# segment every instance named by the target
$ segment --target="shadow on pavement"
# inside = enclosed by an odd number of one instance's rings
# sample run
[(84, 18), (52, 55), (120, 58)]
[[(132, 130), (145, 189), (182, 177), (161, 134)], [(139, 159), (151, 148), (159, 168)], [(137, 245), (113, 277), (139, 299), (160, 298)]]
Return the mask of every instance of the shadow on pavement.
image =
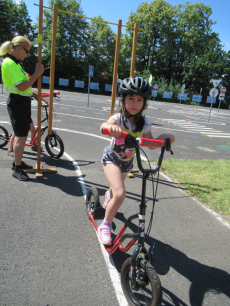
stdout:
[[(148, 236), (146, 239), (146, 243), (150, 246), (155, 245), (154, 250), (154, 266), (158, 275), (167, 275), (171, 267), (172, 268), (185, 278), (190, 281), (191, 285), (188, 293), (191, 306), (202, 306), (204, 297), (206, 293), (210, 292), (213, 294), (224, 294), (230, 298), (230, 276), (227, 272), (220, 269), (202, 264), (195, 260), (189, 257), (185, 254), (169, 245)], [(168, 306), (173, 305), (183, 306), (187, 305), (171, 292), (167, 289), (163, 287), (163, 300), (162, 305)], [(122, 253), (119, 249), (111, 255), (116, 268), (119, 273), (125, 260), (130, 257), (130, 254)], [(116, 218), (125, 223), (126, 219), (122, 213), (117, 213)], [(137, 232), (138, 228), (135, 224), (131, 223), (129, 227), (133, 232)]]

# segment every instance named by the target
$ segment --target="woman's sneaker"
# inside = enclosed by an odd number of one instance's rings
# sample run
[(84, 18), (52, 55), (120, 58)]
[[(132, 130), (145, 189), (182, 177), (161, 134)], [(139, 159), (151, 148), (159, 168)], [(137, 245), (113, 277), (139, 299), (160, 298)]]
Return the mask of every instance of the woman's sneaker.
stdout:
[(26, 181), (30, 180), (29, 176), (22, 170), (24, 169), (14, 169), (13, 174), (12, 172), (12, 176), (16, 178), (21, 181)]
[(6, 153), (8, 156), (14, 157), (14, 153), (12, 148), (12, 150), (8, 149)]
[[(21, 162), (21, 169), (28, 170), (29, 169), (33, 169), (33, 166), (31, 166), (22, 161)], [(11, 169), (14, 170), (15, 170), (15, 162), (13, 162)]]
[(112, 223), (110, 223), (104, 224), (104, 222), (103, 220), (98, 228), (99, 239), (102, 244), (107, 245), (111, 245), (112, 243), (111, 233), (112, 227)]
[(110, 191), (108, 190), (105, 194), (105, 200), (103, 204), (103, 208), (106, 209), (108, 204), (111, 199), (110, 195)]

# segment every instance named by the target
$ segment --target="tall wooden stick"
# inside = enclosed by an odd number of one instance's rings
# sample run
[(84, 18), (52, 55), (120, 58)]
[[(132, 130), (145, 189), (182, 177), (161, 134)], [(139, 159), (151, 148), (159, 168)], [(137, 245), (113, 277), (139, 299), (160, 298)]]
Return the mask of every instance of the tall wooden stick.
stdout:
[(50, 75), (50, 88), (49, 107), (48, 127), (48, 135), (51, 135), (52, 129), (52, 124), (53, 104), (53, 98), (54, 82), (55, 62), (55, 56), (56, 42), (56, 38), (57, 18), (58, 4), (53, 4), (53, 13), (52, 32), (52, 37), (51, 52), (51, 56)]
[[(41, 159), (41, 98), (42, 80), (42, 76), (39, 76), (38, 81), (37, 79), (38, 89), (38, 133), (38, 137), (37, 156), (37, 169), (40, 170), (41, 166), (40, 167)], [(38, 41), (38, 65), (41, 65), (42, 63), (42, 35), (43, 15), (43, 0), (40, 0), (39, 3), (39, 22)]]
[(120, 42), (121, 30), (122, 24), (122, 20), (118, 20), (117, 36), (116, 43), (115, 55), (114, 64), (113, 76), (112, 93), (111, 102), (110, 115), (113, 113), (115, 102), (116, 89), (117, 83), (117, 74), (118, 70), (119, 56)]
[(135, 23), (134, 28), (133, 38), (132, 53), (131, 61), (130, 76), (134, 76), (135, 61), (136, 53), (137, 38), (138, 30), (138, 25), (139, 24)]

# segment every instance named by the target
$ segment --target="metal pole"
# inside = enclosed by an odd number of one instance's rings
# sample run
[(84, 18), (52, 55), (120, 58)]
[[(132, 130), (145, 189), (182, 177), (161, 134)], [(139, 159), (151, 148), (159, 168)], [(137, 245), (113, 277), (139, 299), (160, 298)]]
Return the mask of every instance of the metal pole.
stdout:
[[(200, 92), (200, 96), (201, 96), (202, 88), (201, 88)], [(198, 107), (200, 102), (202, 102), (198, 100)]]
[(89, 101), (90, 87), (90, 74), (89, 76), (88, 89), (88, 100), (87, 107), (89, 107)]
[(219, 113), (220, 105), (221, 105), (221, 101), (220, 99), (218, 110), (217, 115)]
[[(211, 112), (212, 108), (212, 106), (214, 99), (214, 95), (215, 91), (213, 91), (213, 96), (211, 104), (209, 116), (208, 121), (209, 122)], [(214, 87), (215, 89), (217, 88), (215, 87)]]

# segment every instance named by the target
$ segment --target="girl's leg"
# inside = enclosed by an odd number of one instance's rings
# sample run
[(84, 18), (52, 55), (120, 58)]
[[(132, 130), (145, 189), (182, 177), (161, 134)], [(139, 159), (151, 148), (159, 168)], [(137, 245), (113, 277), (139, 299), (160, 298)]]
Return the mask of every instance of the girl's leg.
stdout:
[(98, 227), (99, 239), (103, 244), (107, 245), (111, 245), (112, 243), (111, 233), (112, 225), (112, 221), (118, 210), (125, 198), (125, 190), (124, 181), (126, 177), (126, 175), (122, 175), (121, 172), (120, 168), (114, 164), (104, 164), (103, 167), (106, 177), (110, 185), (110, 189), (109, 189), (112, 195), (112, 199), (108, 202), (105, 214), (105, 217), (100, 226)]
[(109, 183), (110, 187), (110, 191), (111, 197), (112, 197), (107, 206), (105, 216), (105, 220), (108, 222), (112, 222), (113, 219), (117, 212), (119, 208), (122, 204), (125, 198), (125, 194), (126, 194), (124, 182), (126, 175), (122, 175), (122, 174), (119, 167), (114, 164), (104, 164), (103, 167), (105, 175)]

